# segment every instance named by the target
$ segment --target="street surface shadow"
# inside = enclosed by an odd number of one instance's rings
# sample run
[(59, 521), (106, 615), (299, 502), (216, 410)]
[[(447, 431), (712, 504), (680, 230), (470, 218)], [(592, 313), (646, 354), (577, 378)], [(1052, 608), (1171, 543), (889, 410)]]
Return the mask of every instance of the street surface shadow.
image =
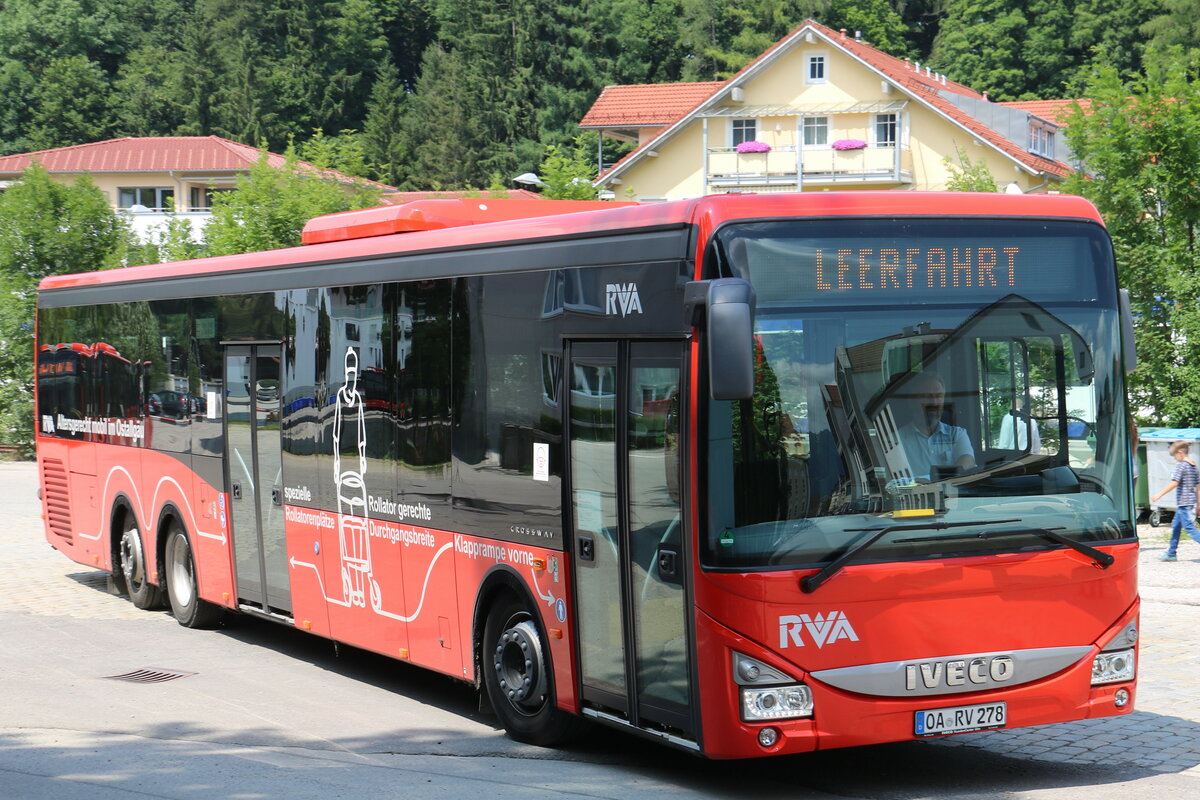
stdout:
[[(1125, 716), (916, 741), (739, 762), (709, 761), (606, 727), (592, 724), (578, 741), (558, 749), (538, 748), (496, 738), (497, 719), (479, 707), (478, 695), (469, 684), (403, 662), (246, 615), (227, 614), (221, 628), (196, 635), (222, 636), (314, 665), (323, 670), (407, 698), (485, 726), (489, 734), (464, 737), (462, 733), (410, 727), (362, 738), (329, 742), (331, 752), (416, 758), (455, 758), (455, 765), (481, 758), (526, 759), (603, 767), (618, 766), (621, 774), (673, 788), (688, 795), (755, 798), (836, 796), (908, 800), (931, 797), (1011, 798), (1014, 792), (1117, 784), (1151, 776), (1182, 772), (1200, 764), (1200, 722), (1140, 710)], [(261, 739), (243, 730), (233, 742), (226, 733), (195, 727), (160, 731), (163, 740), (269, 746), (279, 732), (263, 731)], [(79, 584), (108, 593), (106, 574), (92, 571), (69, 575)], [(25, 745), (0, 737), (0, 750)], [(476, 750), (464, 757), (472, 738)], [(42, 756), (56, 760), (61, 756), (49, 751)]]

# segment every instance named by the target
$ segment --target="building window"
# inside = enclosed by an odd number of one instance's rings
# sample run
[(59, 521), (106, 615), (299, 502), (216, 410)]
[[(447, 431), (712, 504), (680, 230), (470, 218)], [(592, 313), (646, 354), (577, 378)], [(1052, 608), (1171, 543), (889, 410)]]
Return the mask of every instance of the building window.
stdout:
[(1029, 144), (1028, 148), (1031, 153), (1051, 159), (1055, 158), (1055, 146), (1054, 139), (1056, 129), (1040, 120), (1031, 119), (1029, 126)]
[(828, 143), (829, 122), (828, 117), (805, 117), (802, 122), (803, 142), (805, 147), (825, 147)]
[(874, 130), (876, 147), (895, 147), (898, 142), (898, 115), (893, 113), (875, 115)]
[(826, 55), (822, 54), (810, 54), (807, 58), (806, 78), (805, 82), (810, 84), (819, 83), (825, 83), (827, 80), (826, 65)]
[(195, 211), (202, 211), (211, 209), (213, 196), (218, 193), (234, 191), (230, 188), (191, 187), (189, 193), (189, 209)]
[(757, 120), (753, 119), (731, 119), (731, 139), (730, 146), (734, 147), (745, 142), (757, 140)]
[(167, 187), (130, 187), (118, 189), (118, 208), (134, 211), (163, 211), (172, 210), (174, 203), (174, 189)]

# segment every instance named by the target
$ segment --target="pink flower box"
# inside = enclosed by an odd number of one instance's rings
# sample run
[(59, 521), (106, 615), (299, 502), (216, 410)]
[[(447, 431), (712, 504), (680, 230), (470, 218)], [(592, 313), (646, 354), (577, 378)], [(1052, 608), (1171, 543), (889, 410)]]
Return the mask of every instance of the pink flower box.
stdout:
[(843, 139), (832, 142), (833, 149), (843, 151), (864, 149), (868, 146), (866, 141), (854, 139)]
[(745, 141), (737, 145), (736, 149), (738, 153), (765, 153), (771, 151), (771, 146), (763, 142), (755, 141)]

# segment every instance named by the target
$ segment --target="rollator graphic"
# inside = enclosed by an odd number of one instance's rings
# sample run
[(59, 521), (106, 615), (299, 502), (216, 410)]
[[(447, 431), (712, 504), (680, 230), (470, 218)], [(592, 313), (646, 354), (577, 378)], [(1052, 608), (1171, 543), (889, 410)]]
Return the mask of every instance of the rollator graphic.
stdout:
[[(341, 572), (344, 600), (351, 606), (365, 607), (366, 601), (366, 588), (370, 585), (377, 601), (378, 585), (372, 580), (368, 522), (367, 488), (365, 484), (366, 460), (366, 432), (363, 396), (358, 392), (358, 358), (353, 348), (348, 346), (345, 357), (345, 383), (338, 391), (333, 430), (334, 444), (334, 475), (338, 499)], [(341, 442), (344, 423), (348, 421), (355, 425), (357, 432), (357, 462), (351, 461), (343, 468)]]

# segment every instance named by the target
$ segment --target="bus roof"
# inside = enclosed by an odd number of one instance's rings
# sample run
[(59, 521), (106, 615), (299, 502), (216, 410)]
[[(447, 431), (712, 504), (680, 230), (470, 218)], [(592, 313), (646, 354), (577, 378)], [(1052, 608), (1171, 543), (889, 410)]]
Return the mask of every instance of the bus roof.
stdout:
[(492, 199), (482, 200), (421, 200), (401, 205), (317, 217), (305, 228), (322, 242), (284, 249), (48, 277), (39, 284), (42, 292), (102, 285), (137, 283), (249, 271), (277, 270), (293, 266), (328, 264), (409, 254), (447, 252), (457, 250), (680, 229), (695, 225), (703, 236), (729, 220), (835, 216), (903, 217), (910, 216), (1002, 216), (1079, 219), (1102, 222), (1096, 210), (1087, 200), (1076, 196), (875, 191), (712, 195), (692, 200), (643, 204)]
[(599, 210), (639, 204), (601, 201), (466, 198), (453, 199), (422, 199), (398, 205), (383, 206), (324, 215), (311, 219), (302, 230), (302, 243), (307, 245), (400, 233), (410, 233), (470, 225)]

